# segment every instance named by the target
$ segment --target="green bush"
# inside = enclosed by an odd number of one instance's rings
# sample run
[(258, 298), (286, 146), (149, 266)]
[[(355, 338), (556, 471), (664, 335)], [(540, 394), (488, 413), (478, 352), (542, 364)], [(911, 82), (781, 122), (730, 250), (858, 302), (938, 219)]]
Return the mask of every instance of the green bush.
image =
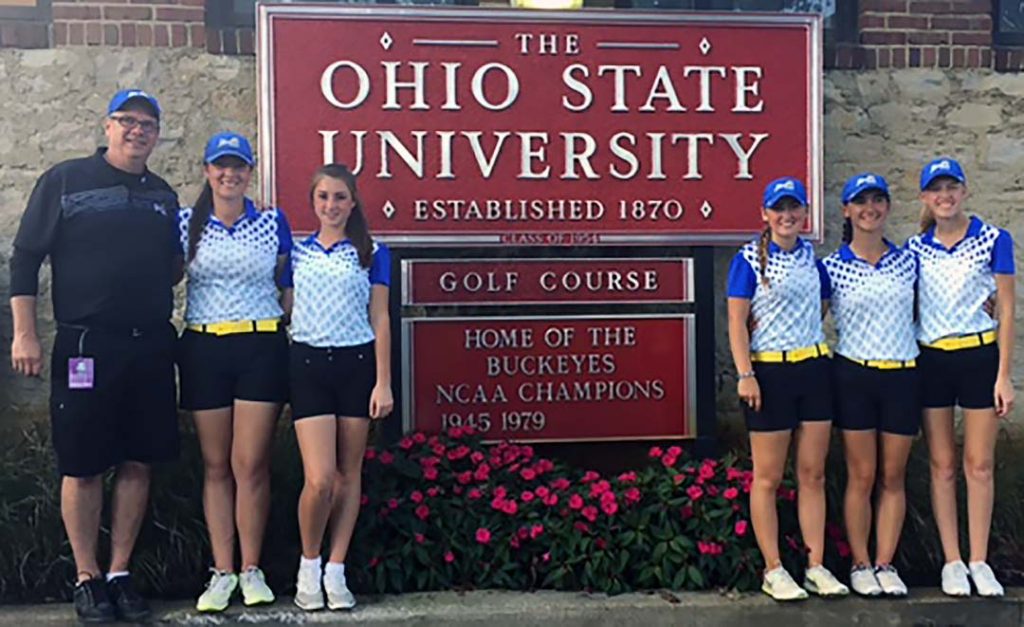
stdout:
[[(358, 592), (381, 592), (480, 588), (592, 590), (614, 593), (646, 588), (751, 590), (757, 586), (761, 564), (749, 522), (750, 461), (730, 454), (719, 460), (694, 460), (676, 447), (651, 449), (647, 465), (604, 476), (537, 456), (531, 447), (505, 443), (483, 446), (476, 437), (457, 430), (443, 437), (412, 434), (394, 445), (366, 452), (363, 507), (349, 559), (351, 582)], [(74, 568), (60, 519), (59, 486), (45, 427), (29, 430), (21, 441), (0, 451), (0, 597), (7, 603), (68, 599)], [(143, 528), (133, 566), (148, 593), (167, 598), (192, 598), (202, 587), (210, 559), (201, 504), (201, 463), (194, 434), (185, 430), (181, 463), (155, 473), (151, 513)], [(294, 437), (283, 425), (275, 442), (272, 506), (262, 562), (271, 584), (279, 593), (291, 591), (299, 552), (295, 505), (303, 482)], [(1024, 566), (1024, 516), (1018, 496), (1024, 495), (1024, 470), (1016, 443), (1006, 438), (999, 445), (998, 491), (990, 561), (1007, 582), (1018, 581)], [(908, 475), (908, 516), (898, 564), (910, 583), (934, 583), (942, 558), (930, 513), (926, 451), (916, 446)], [(825, 562), (839, 574), (848, 569), (848, 550), (840, 523), (842, 453), (836, 448), (831, 458), (829, 474), (830, 518)], [(795, 487), (789, 475), (779, 492), (780, 538), (786, 565), (799, 576), (802, 548), (795, 512)]]

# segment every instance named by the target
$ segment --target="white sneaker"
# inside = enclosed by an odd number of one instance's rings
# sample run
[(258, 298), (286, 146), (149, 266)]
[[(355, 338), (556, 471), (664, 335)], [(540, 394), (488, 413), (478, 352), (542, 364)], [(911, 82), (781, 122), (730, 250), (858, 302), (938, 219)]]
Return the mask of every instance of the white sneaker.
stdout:
[(265, 581), (264, 573), (258, 567), (252, 566), (243, 572), (239, 579), (244, 605), (249, 606), (272, 603), (276, 600), (274, 594)]
[(236, 574), (218, 571), (211, 568), (213, 574), (207, 584), (206, 589), (197, 600), (196, 609), (201, 612), (222, 612), (229, 606), (231, 598), (238, 584), (238, 578)]
[(880, 565), (875, 568), (874, 573), (882, 593), (886, 595), (902, 597), (908, 595), (908, 589), (906, 585), (899, 576), (897, 570), (891, 565)]
[(997, 580), (992, 570), (986, 562), (971, 562), (969, 568), (971, 577), (980, 596), (987, 597), (1000, 597), (1004, 595), (1004, 588)]
[(968, 569), (962, 561), (958, 560), (944, 565), (941, 572), (941, 586), (943, 593), (950, 596), (965, 597), (970, 596), (971, 592), (970, 584), (968, 578)]
[(779, 566), (770, 571), (766, 571), (763, 578), (762, 591), (777, 601), (789, 601), (802, 600), (808, 597), (807, 591), (802, 588), (794, 581), (790, 575), (782, 566)]
[(872, 597), (878, 596), (882, 594), (883, 590), (871, 566), (856, 566), (851, 570), (850, 577), (851, 587), (858, 595)]
[(838, 581), (830, 571), (822, 565), (817, 565), (805, 571), (804, 589), (808, 592), (813, 593), (823, 597), (839, 597), (849, 595), (849, 588), (845, 585)]
[(325, 572), (324, 581), (324, 586), (327, 597), (327, 605), (330, 610), (349, 609), (353, 608), (356, 604), (356, 599), (349, 589), (343, 571), (335, 571), (329, 570)]
[(321, 570), (318, 566), (309, 567), (300, 565), (297, 576), (296, 591), (294, 603), (303, 610), (310, 611), (322, 609), (324, 605), (324, 599), (321, 578)]

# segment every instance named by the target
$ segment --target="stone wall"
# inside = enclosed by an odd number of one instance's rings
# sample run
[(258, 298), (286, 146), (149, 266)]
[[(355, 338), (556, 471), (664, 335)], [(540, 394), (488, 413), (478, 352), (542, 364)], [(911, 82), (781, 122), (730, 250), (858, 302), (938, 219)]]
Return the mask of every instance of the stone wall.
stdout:
[[(140, 85), (159, 95), (165, 110), (161, 139), (150, 165), (178, 188), (184, 202), (192, 201), (200, 186), (200, 158), (204, 140), (215, 131), (229, 129), (255, 134), (255, 63), (252, 57), (212, 55), (197, 49), (129, 49), (70, 47), (38, 50), (0, 50), (0, 83), (10, 87), (0, 91), (0, 293), (5, 294), (0, 305), (0, 419), (46, 415), (47, 384), (43, 381), (14, 378), (9, 368), (10, 326), (7, 265), (18, 220), (36, 177), (51, 163), (90, 152), (102, 137), (100, 123), (108, 98), (119, 86)], [(840, 231), (839, 191), (846, 177), (869, 168), (885, 174), (893, 187), (894, 203), (890, 237), (899, 242), (914, 233), (918, 218), (917, 177), (921, 164), (933, 155), (950, 154), (960, 158), (969, 173), (971, 196), (969, 206), (984, 218), (1010, 230), (1019, 242), (1024, 236), (1024, 156), (1024, 114), (1018, 104), (1024, 95), (1024, 74), (998, 74), (988, 70), (881, 69), (872, 71), (829, 70), (825, 78), (825, 193), (828, 237), (820, 252), (836, 248)], [(724, 294), (720, 293), (717, 304), (719, 406), (723, 417), (736, 417), (735, 381), (726, 336)], [(1015, 366), (1020, 406), (1024, 404), (1024, 338), (1019, 330)], [(42, 282), (40, 314), (44, 340), (52, 340), (47, 279)], [(734, 251), (722, 249), (716, 254), (717, 285), (724, 286), (727, 266)], [(1024, 311), (1021, 283), (1018, 279), (1018, 311)]]

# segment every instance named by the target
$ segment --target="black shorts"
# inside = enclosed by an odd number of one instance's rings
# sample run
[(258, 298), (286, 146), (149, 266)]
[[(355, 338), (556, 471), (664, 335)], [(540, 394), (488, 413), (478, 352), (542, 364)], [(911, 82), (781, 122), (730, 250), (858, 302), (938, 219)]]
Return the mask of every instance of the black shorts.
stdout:
[[(59, 325), (53, 349), (50, 405), (53, 443), (61, 476), (92, 477), (126, 460), (149, 464), (177, 459), (179, 448), (178, 423), (175, 402), (174, 352), (176, 336), (174, 328), (169, 324), (142, 332), (89, 329)], [(93, 359), (93, 387), (72, 389), (69, 385), (69, 359), (81, 357)]]
[(290, 388), (292, 415), (294, 420), (313, 416), (332, 415), (339, 417), (369, 417), (369, 406), (371, 394), (376, 380), (376, 362), (373, 342), (349, 347), (318, 348), (294, 341), (290, 353)]
[(985, 346), (949, 351), (922, 346), (918, 361), (921, 377), (923, 404), (925, 408), (951, 407), (957, 405), (966, 409), (982, 409), (994, 407), (994, 387), (998, 372), (999, 354), (998, 345), (994, 343)]
[(748, 431), (779, 431), (796, 429), (801, 422), (820, 421), (831, 421), (833, 413), (831, 386), (830, 361), (829, 357), (818, 357), (794, 363), (773, 363), (757, 362), (753, 364), (761, 394), (761, 411), (754, 412), (746, 403), (742, 403)]
[(891, 369), (881, 369), (865, 366), (838, 355), (833, 361), (834, 381), (834, 393), (836, 400), (835, 423), (840, 429), (853, 431), (872, 430), (901, 435), (914, 436), (919, 432), (921, 423), (920, 373), (917, 368)]
[(252, 332), (218, 336), (213, 334), (186, 330), (179, 341), (178, 358), (180, 385), (180, 407), (191, 411), (231, 407), (235, 399), (271, 403), (285, 403), (288, 398), (288, 336), (282, 329), (276, 332)]

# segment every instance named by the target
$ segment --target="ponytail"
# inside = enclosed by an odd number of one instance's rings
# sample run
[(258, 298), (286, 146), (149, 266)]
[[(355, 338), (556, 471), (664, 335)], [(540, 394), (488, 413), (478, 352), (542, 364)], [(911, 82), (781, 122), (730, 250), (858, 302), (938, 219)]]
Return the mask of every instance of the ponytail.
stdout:
[(923, 233), (927, 231), (934, 226), (936, 222), (934, 215), (927, 206), (922, 206), (920, 217), (920, 232)]
[(200, 238), (213, 210), (212, 189), (208, 181), (204, 185), (200, 193), (193, 206), (192, 214), (190, 217), (188, 229), (188, 245), (187, 250), (186, 263), (194, 259)]
[(760, 236), (758, 248), (758, 259), (760, 267), (761, 279), (761, 284), (765, 287), (769, 287), (769, 282), (767, 274), (768, 256), (768, 249), (772, 234), (770, 226), (766, 224)]
[(851, 219), (848, 217), (844, 219), (842, 234), (842, 242), (846, 244), (851, 244), (853, 237), (853, 231)]

